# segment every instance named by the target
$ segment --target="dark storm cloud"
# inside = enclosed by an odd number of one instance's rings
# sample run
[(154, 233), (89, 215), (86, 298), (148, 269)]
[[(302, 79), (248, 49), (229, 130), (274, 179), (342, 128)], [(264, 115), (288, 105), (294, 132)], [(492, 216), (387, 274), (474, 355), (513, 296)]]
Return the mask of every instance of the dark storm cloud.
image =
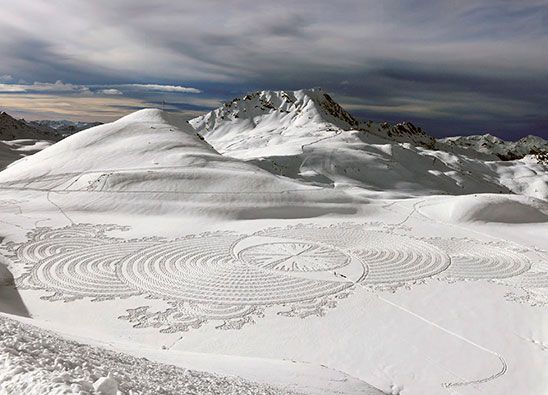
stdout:
[[(258, 2), (239, 0), (224, 2), (211, 0), (191, 1), (98, 0), (93, 2), (60, 0), (9, 2), (0, 15), (0, 75), (11, 75), (14, 83), (20, 79), (53, 83), (59, 79), (68, 84), (93, 85), (91, 91), (122, 101), (125, 97), (137, 101), (128, 107), (166, 102), (166, 92), (130, 89), (131, 84), (194, 87), (203, 92), (195, 95), (170, 93), (171, 108), (204, 109), (230, 97), (255, 89), (296, 89), (321, 85), (329, 90), (355, 113), (366, 118), (390, 120), (414, 120), (438, 135), (483, 131), (499, 132), (507, 137), (518, 137), (528, 132), (547, 135), (546, 110), (548, 104), (548, 6), (545, 0), (432, 1), (352, 0), (334, 2), (305, 0), (299, 1)], [(8, 99), (2, 94), (0, 105)]]

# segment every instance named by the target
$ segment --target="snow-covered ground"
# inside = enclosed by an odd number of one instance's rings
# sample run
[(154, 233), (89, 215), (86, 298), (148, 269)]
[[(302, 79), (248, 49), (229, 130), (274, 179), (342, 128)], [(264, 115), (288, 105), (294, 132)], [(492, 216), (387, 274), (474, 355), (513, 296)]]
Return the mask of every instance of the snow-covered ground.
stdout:
[(455, 151), (434, 150), (427, 135), (408, 125), (355, 130), (356, 124), (330, 98), (320, 105), (303, 91), (245, 100), (245, 111), (263, 112), (230, 120), (222, 112), (202, 118), (209, 129), (158, 110), (142, 110), (115, 122), (79, 132), (40, 152), (16, 162), (0, 173), (0, 306), (0, 359), (0, 391), (18, 393), (24, 384), (43, 392), (85, 390), (110, 373), (122, 393), (293, 393), (316, 394), (544, 394), (548, 389), (548, 314), (548, 204), (546, 200), (546, 168), (531, 158), (508, 162), (489, 161)]
[(64, 339), (52, 333), (0, 316), (0, 346), (3, 352), (0, 356), (0, 390), (4, 393), (34, 393), (38, 394), (97, 393), (115, 395), (120, 392), (124, 393), (187, 394), (218, 394), (223, 393), (246, 394), (276, 394), (287, 390), (249, 382), (237, 377), (220, 376), (153, 362), (145, 358), (138, 358), (101, 348), (86, 345)]

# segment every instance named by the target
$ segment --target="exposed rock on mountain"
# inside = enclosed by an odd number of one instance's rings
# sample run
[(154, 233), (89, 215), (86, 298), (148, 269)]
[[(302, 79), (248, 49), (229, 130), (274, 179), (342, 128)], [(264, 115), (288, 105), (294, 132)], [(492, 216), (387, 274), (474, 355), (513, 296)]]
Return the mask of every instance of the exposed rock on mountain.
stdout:
[(58, 133), (64, 136), (70, 135), (89, 128), (101, 125), (101, 122), (82, 122), (78, 121), (58, 120), (37, 120), (26, 122), (30, 125), (42, 129), (53, 129)]
[(482, 153), (495, 155), (502, 160), (513, 160), (520, 159), (528, 155), (545, 155), (548, 151), (548, 142), (540, 137), (530, 135), (514, 142), (503, 140), (495, 136), (488, 134), (478, 135), (451, 137), (438, 140), (450, 146), (473, 150)]
[(56, 141), (62, 138), (55, 130), (51, 129), (39, 128), (29, 124), (21, 120), (18, 120), (12, 117), (5, 112), (0, 112), (0, 140), (34, 139), (37, 140), (51, 140)]
[(368, 122), (360, 124), (359, 130), (365, 131), (388, 140), (400, 143), (410, 143), (418, 146), (422, 146), (427, 148), (434, 149), (436, 144), (436, 139), (423, 131), (422, 128), (416, 126), (410, 122), (405, 122), (392, 125), (385, 122), (379, 123), (368, 121)]

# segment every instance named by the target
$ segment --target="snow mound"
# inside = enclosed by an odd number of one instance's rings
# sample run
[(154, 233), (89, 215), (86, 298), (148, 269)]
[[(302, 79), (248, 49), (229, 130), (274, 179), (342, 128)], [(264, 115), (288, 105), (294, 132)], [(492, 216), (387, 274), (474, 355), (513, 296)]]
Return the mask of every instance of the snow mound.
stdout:
[(452, 223), (475, 222), (516, 223), (533, 223), (548, 222), (548, 204), (534, 199), (521, 196), (498, 195), (488, 194), (482, 194), (480, 195), (471, 195), (447, 198), (437, 203), (430, 205), (421, 207), (420, 211), (430, 217), (443, 221)]
[(18, 161), (0, 174), (0, 181), (15, 185), (24, 181), (29, 188), (48, 189), (100, 191), (173, 191), (186, 192), (229, 191), (252, 191), (259, 187), (267, 191), (279, 191), (289, 184), (249, 165), (223, 157), (201, 139), (184, 118), (154, 109), (145, 109), (129, 115), (115, 122), (82, 131), (32, 156)]
[(245, 380), (241, 378), (223, 376), (152, 362), (144, 358), (138, 358), (121, 353), (94, 347), (63, 339), (49, 332), (0, 316), (0, 394), (34, 394), (39, 395), (76, 394), (117, 395), (117, 393), (130, 394), (152, 394), (156, 393), (171, 394), (269, 394), (292, 393), (287, 390)]
[(195, 211), (247, 218), (264, 217), (290, 218), (321, 215), (333, 211), (348, 210), (352, 199), (340, 191), (327, 191), (292, 180), (274, 175), (252, 164), (220, 155), (188, 123), (186, 118), (156, 109), (145, 109), (126, 116), (114, 122), (85, 130), (68, 137), (36, 154), (16, 161), (0, 174), (0, 186), (9, 189), (28, 189), (48, 192), (48, 201), (57, 200), (64, 208), (91, 211), (112, 210), (115, 206), (118, 210), (146, 213), (180, 210)]

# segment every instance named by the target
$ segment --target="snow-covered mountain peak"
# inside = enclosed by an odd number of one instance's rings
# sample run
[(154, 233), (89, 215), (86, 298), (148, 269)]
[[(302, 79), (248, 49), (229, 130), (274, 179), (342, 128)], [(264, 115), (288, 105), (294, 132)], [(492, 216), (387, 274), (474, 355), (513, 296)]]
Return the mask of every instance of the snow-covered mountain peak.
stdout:
[(477, 135), (450, 137), (443, 139), (439, 139), (440, 143), (461, 148), (474, 150), (481, 153), (494, 155), (503, 160), (513, 160), (522, 158), (528, 155), (545, 154), (548, 150), (548, 142), (540, 137), (532, 135), (527, 136), (517, 141), (506, 141), (490, 134), (484, 134), (482, 135)]
[(300, 152), (303, 146), (338, 134), (346, 130), (355, 129), (360, 123), (348, 113), (320, 88), (294, 91), (259, 91), (237, 98), (210, 112), (190, 121), (191, 125), (217, 150), (222, 153), (230, 152), (235, 157), (253, 157), (275, 153), (282, 155), (288, 155)]
[(241, 158), (261, 157), (275, 154), (283, 156), (301, 152), (302, 147), (329, 138), (347, 131), (358, 130), (362, 133), (370, 133), (388, 141), (400, 143), (409, 143), (430, 148), (434, 147), (436, 140), (411, 123), (407, 122), (392, 124), (369, 121), (361, 123), (337, 103), (321, 88), (293, 91), (258, 91), (233, 100), (214, 110), (190, 121), (191, 125), (200, 133), (220, 152)]
[(208, 131), (218, 128), (224, 124), (237, 124), (241, 126), (255, 126), (260, 123), (266, 122), (274, 122), (285, 125), (302, 126), (312, 123), (322, 123), (329, 122), (342, 129), (348, 130), (357, 126), (358, 122), (326, 93), (320, 88), (294, 91), (257, 91), (235, 99), (226, 103), (221, 107), (209, 113), (195, 119), (192, 123), (194, 127)]

